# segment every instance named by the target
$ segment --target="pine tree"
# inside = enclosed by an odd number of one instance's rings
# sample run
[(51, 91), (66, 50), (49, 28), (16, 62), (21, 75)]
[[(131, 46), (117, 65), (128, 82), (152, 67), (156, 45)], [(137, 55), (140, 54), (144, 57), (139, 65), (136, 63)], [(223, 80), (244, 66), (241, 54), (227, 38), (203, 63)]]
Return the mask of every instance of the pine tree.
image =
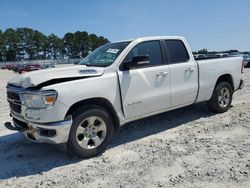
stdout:
[(4, 32), (4, 39), (5, 55), (6, 57), (4, 58), (8, 61), (16, 61), (17, 51), (17, 46), (20, 40), (19, 36), (17, 34), (13, 29), (10, 28), (8, 29)]
[(100, 46), (109, 42), (105, 37), (99, 36), (99, 37), (94, 34), (89, 34), (85, 31), (78, 31), (74, 33), (66, 33), (63, 38), (59, 38), (54, 34), (47, 36), (40, 32), (36, 30), (29, 28), (19, 28), (15, 29), (9, 28), (3, 33), (0, 29), (0, 61), (12, 61), (28, 59), (30, 60), (39, 59), (57, 59), (65, 57), (68, 58), (82, 58), (86, 56), (89, 52), (94, 50)]

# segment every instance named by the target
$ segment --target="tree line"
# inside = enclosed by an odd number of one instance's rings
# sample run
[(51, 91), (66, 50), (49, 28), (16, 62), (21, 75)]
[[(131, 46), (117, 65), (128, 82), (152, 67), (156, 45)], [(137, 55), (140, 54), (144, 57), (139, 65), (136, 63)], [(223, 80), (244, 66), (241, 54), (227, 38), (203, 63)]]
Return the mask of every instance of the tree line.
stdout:
[(58, 37), (54, 34), (47, 36), (41, 32), (34, 30), (30, 28), (19, 28), (15, 29), (9, 28), (4, 31), (4, 32), (0, 30), (0, 61), (15, 61), (26, 60), (49, 59), (74, 58), (82, 58), (86, 56), (90, 52), (102, 45), (110, 42), (108, 39), (102, 36), (98, 36), (94, 34), (90, 34), (85, 31), (77, 31), (73, 33), (70, 32), (65, 34), (63, 38)]

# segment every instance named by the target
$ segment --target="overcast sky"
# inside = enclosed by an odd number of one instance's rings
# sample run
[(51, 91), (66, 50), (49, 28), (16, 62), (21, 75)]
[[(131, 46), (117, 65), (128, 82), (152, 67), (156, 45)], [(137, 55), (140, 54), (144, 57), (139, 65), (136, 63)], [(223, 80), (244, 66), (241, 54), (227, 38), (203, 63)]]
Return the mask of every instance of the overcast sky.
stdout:
[(180, 35), (186, 37), (194, 51), (203, 48), (211, 50), (223, 50), (234, 49), (250, 51), (250, 0), (170, 0), (89, 0), (0, 0), (0, 29), (4, 31), (6, 28), (29, 27), (40, 31), (47, 35), (53, 33), (61, 37), (67, 32), (84, 31), (107, 37), (109, 40), (114, 41), (144, 36), (165, 35)]

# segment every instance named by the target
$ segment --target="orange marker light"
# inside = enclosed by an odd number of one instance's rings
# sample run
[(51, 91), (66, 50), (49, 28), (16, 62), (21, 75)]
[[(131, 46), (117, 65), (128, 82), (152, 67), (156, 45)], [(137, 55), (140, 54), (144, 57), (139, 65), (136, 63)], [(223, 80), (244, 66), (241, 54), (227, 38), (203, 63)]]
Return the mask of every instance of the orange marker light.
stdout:
[(55, 100), (55, 96), (47, 96), (46, 95), (45, 100), (48, 104), (53, 104)]

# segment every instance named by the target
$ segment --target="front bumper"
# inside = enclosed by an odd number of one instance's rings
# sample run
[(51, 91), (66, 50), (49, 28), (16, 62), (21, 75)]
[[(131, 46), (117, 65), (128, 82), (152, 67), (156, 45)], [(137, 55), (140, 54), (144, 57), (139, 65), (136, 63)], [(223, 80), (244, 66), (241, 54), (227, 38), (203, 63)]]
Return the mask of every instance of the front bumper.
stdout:
[(72, 119), (70, 119), (58, 122), (49, 123), (41, 124), (29, 122), (25, 122), (19, 119), (13, 118), (13, 124), (12, 126), (10, 122), (5, 122), (5, 127), (11, 130), (16, 130), (23, 133), (26, 137), (28, 139), (35, 142), (44, 143), (50, 143), (55, 144), (66, 143), (68, 140), (70, 130), (72, 123)]

